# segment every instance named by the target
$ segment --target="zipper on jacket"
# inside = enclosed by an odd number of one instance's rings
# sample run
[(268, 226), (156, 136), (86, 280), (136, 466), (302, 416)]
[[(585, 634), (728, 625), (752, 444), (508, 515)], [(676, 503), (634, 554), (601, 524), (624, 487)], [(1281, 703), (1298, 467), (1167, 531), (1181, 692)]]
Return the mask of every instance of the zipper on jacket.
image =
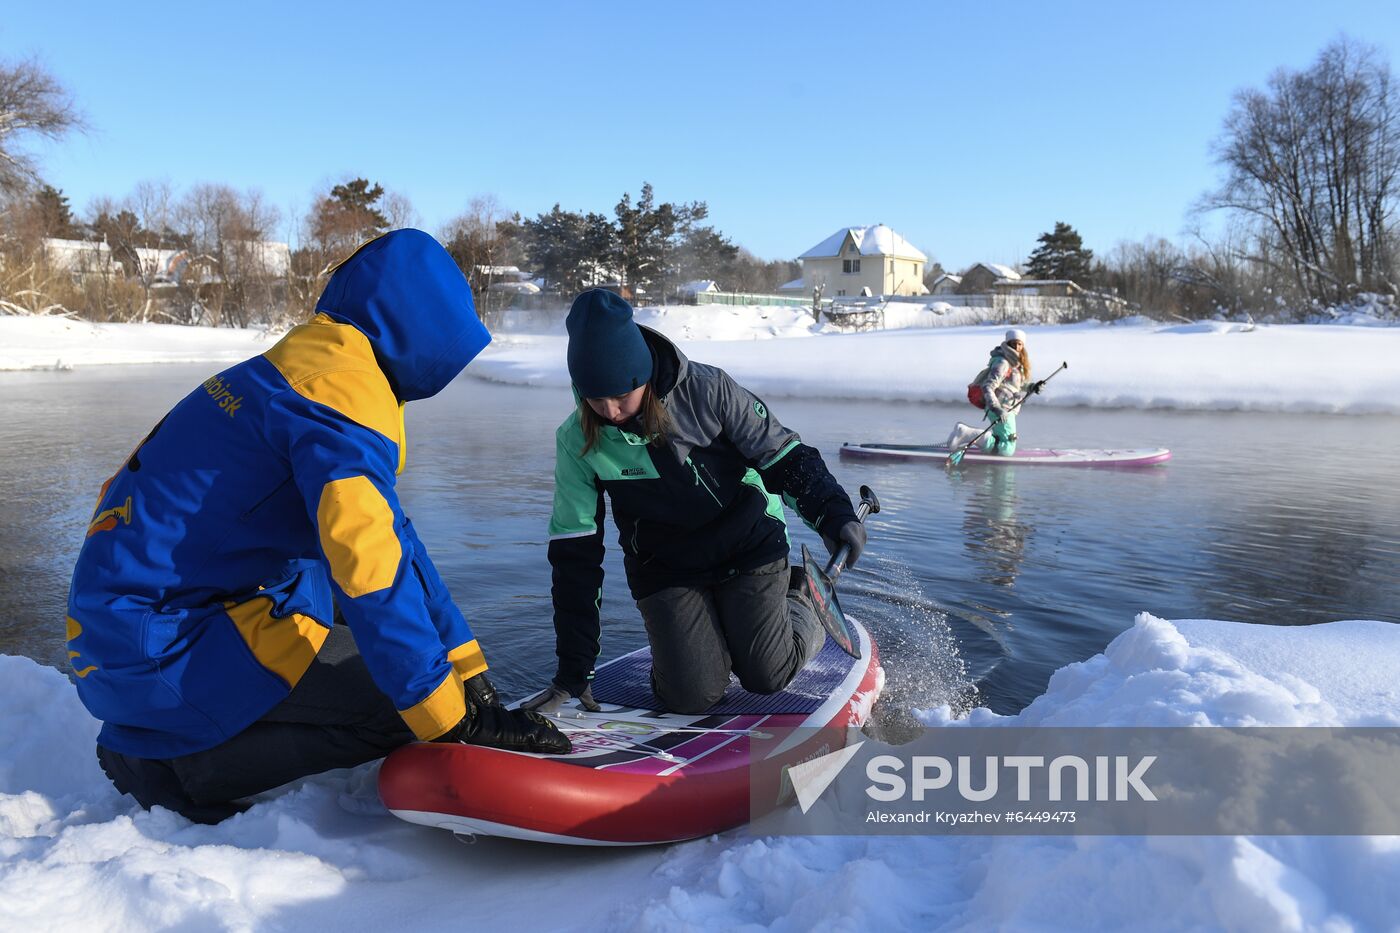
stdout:
[(698, 468), (691, 458), (687, 456), (686, 463), (691, 468), (694, 475), (695, 484), (704, 488), (711, 496), (722, 509), (724, 505), (708, 484), (702, 478)]

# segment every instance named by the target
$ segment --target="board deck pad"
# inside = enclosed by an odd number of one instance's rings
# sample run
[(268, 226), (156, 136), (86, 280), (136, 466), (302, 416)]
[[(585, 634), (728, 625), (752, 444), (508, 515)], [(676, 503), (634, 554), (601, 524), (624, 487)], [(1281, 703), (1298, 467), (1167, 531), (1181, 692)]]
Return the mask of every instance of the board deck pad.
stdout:
[[(811, 713), (830, 697), (832, 691), (851, 670), (852, 659), (828, 636), (819, 652), (784, 690), (770, 695), (759, 695), (744, 690), (732, 673), (729, 685), (721, 699), (706, 711), (706, 715)], [(593, 683), (593, 696), (596, 701), (630, 708), (657, 710), (664, 708), (651, 689), (651, 654), (648, 648), (620, 658), (599, 668)]]

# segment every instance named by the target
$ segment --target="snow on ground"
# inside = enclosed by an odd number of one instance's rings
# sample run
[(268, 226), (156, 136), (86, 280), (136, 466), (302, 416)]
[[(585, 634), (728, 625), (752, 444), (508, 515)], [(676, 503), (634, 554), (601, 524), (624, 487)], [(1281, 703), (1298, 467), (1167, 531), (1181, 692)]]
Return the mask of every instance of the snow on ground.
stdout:
[(237, 362), (265, 351), (281, 336), (261, 330), (182, 326), (163, 324), (106, 324), (56, 317), (0, 316), (0, 370), (66, 369), (78, 365), (215, 361)]
[[(1070, 363), (1034, 405), (1400, 414), (1400, 328), (1335, 324), (1259, 325), (1214, 321), (1169, 325), (1137, 317), (1124, 323), (1024, 326), (1036, 375), (1046, 375), (1062, 361)], [(969, 383), (1004, 334), (1004, 326), (929, 326), (937, 316), (920, 304), (891, 305), (887, 312), (888, 331), (844, 334), (828, 323), (816, 324), (804, 308), (711, 306), (638, 309), (637, 320), (674, 338), (693, 359), (722, 366), (753, 391), (768, 397), (816, 397), (961, 402)], [(53, 318), (0, 317), (0, 369), (61, 368), (81, 364), (204, 360), (234, 362), (263, 351), (277, 336), (257, 331), (156, 325), (103, 325)], [(562, 323), (556, 314), (551, 332), (537, 334), (501, 333), (466, 374), (505, 383), (562, 387), (568, 384)]]
[[(307, 780), (217, 827), (196, 826), (166, 811), (144, 812), (110, 788), (91, 755), (96, 728), (63, 675), (24, 658), (0, 660), (0, 929), (457, 929), (461, 928), (679, 930), (704, 929), (1230, 929), (1235, 930), (1394, 929), (1400, 920), (1400, 841), (1393, 837), (921, 837), (752, 838), (739, 831), (667, 848), (632, 850), (571, 849), (489, 840), (463, 847), (446, 833), (402, 823), (379, 810), (372, 793), (373, 766)], [(951, 728), (1056, 725), (1400, 725), (1400, 698), (1392, 674), (1400, 665), (1400, 627), (1358, 620), (1297, 629), (1197, 620), (1172, 623), (1143, 614), (1100, 655), (1063, 668), (1025, 712), (1003, 718), (983, 709), (955, 722), (944, 708), (920, 714), (932, 726)]]
[[(1040, 405), (1184, 409), (1369, 413), (1400, 413), (1400, 329), (1335, 325), (1254, 325), (1213, 321), (1168, 325), (1138, 319), (1125, 324), (1024, 325), (1035, 375), (1046, 375), (1063, 361), (1070, 365), (1034, 403)], [(947, 402), (964, 401), (968, 384), (1006, 331), (1002, 326), (915, 328), (844, 334), (814, 325), (804, 310), (705, 307), (638, 315), (639, 320), (674, 338), (691, 358), (720, 366), (760, 396), (883, 399)], [(503, 335), (466, 372), (479, 378), (526, 385), (567, 386), (566, 337), (558, 334), (524, 335)], [(814, 338), (773, 341), (770, 337)]]

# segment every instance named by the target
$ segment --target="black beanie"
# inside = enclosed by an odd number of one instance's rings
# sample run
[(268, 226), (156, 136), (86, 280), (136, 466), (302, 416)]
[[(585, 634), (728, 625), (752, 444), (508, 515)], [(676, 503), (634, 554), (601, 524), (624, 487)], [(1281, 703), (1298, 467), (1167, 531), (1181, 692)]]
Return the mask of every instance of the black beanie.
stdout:
[(632, 306), (618, 295), (603, 289), (590, 289), (580, 294), (573, 302), (566, 321), (569, 336), (567, 362), (571, 380), (582, 398), (607, 398), (625, 394), (644, 384), (651, 378), (653, 370), (652, 356), (639, 327), (634, 323)]

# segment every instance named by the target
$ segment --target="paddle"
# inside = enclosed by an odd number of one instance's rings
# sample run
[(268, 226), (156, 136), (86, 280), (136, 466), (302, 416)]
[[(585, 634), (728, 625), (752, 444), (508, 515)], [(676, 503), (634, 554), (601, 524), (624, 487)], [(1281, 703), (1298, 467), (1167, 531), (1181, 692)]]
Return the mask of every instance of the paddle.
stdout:
[[(951, 454), (944, 465), (950, 468), (959, 464), (970, 447), (975, 444), (991, 430), (997, 422), (993, 422), (973, 438)], [(1048, 376), (1039, 381), (1039, 385), (1043, 385), (1061, 371), (1067, 369), (1068, 363), (1064, 362)], [(1014, 411), (1034, 393), (1028, 391), (1009, 408)]]
[[(850, 552), (850, 544), (842, 545), (824, 569), (820, 568), (804, 543), (801, 549), (808, 591), (817, 616), (824, 629), (845, 652), (858, 660), (862, 655), (840, 606), (834, 587), (835, 582), (845, 568), (845, 562)], [(856, 510), (856, 520), (863, 522), (868, 514), (880, 512), (879, 500), (869, 486), (860, 486), (861, 503)]]

